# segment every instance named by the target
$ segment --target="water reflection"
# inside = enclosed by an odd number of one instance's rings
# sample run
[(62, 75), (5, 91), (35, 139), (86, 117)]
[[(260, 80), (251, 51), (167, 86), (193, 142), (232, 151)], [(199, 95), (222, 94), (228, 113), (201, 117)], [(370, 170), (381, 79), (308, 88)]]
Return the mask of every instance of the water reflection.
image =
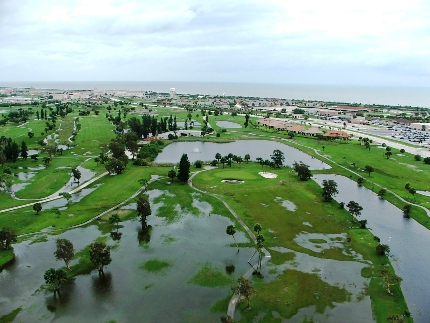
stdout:
[(234, 142), (224, 143), (200, 142), (177, 142), (167, 145), (154, 161), (160, 163), (178, 163), (183, 153), (186, 153), (190, 162), (194, 162), (198, 160), (210, 161), (215, 159), (215, 154), (219, 153), (223, 156), (233, 153), (243, 158), (246, 154), (250, 154), (251, 160), (255, 160), (259, 157), (270, 160), (274, 150), (279, 149), (284, 153), (285, 159), (285, 165), (292, 166), (295, 161), (302, 161), (313, 169), (329, 169), (330, 166), (317, 159), (315, 159), (308, 155), (294, 148), (278, 142), (266, 140), (242, 140)]
[(91, 276), (91, 280), (92, 284), (91, 283), (93, 293), (96, 298), (105, 301), (109, 299), (112, 295), (113, 286), (112, 273), (110, 272), (105, 272), (103, 273), (102, 273), (97, 276)]

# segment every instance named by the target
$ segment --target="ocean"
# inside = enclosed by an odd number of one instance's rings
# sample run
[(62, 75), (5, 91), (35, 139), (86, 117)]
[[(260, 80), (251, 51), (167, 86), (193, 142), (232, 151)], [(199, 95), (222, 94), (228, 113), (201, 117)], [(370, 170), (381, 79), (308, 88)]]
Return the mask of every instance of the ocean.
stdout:
[(356, 103), (369, 104), (379, 104), (395, 106), (409, 106), (430, 108), (430, 87), (399, 87), (365, 86), (323, 85), (299, 84), (242, 83), (216, 82), (183, 82), (175, 81), (153, 82), (127, 82), (107, 81), (75, 82), (71, 81), (63, 82), (0, 82), (0, 87), (30, 87), (48, 89), (83, 90), (101, 89), (136, 90), (141, 90), (159, 92), (169, 92), (170, 88), (175, 88), (178, 94), (202, 94), (236, 96), (292, 99)]

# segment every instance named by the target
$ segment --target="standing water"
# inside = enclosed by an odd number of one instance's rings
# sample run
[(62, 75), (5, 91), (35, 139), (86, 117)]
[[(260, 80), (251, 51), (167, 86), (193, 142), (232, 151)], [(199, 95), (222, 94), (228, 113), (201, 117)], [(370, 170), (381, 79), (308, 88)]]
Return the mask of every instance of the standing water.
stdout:
[(426, 249), (430, 244), (430, 231), (412, 219), (404, 219), (403, 212), (392, 204), (379, 198), (377, 194), (366, 188), (359, 186), (353, 181), (345, 177), (337, 175), (314, 175), (314, 179), (321, 187), (323, 180), (333, 180), (337, 183), (339, 192), (335, 197), (336, 201), (347, 203), (352, 200), (364, 207), (362, 213), (359, 219), (366, 219), (368, 222), (368, 226), (372, 233), (381, 239), (381, 243), (389, 245), (392, 263), (396, 271), (397, 275), (403, 278), (401, 285), (406, 300), (415, 322), (419, 322), (426, 323), (430, 322), (430, 308), (428, 305), (428, 299), (430, 284), (428, 278), (430, 275), (430, 256)]

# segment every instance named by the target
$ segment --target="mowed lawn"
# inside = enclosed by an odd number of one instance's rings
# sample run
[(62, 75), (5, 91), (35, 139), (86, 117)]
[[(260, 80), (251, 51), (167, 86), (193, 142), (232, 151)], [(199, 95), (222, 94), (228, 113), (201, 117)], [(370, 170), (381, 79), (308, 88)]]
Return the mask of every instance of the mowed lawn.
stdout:
[(82, 154), (87, 152), (91, 152), (91, 155), (98, 155), (100, 151), (99, 145), (104, 144), (108, 144), (110, 140), (115, 138), (117, 136), (113, 133), (114, 127), (106, 118), (101, 114), (97, 116), (92, 114), (91, 115), (82, 117), (81, 115), (78, 121), (81, 125), (81, 129), (76, 137), (75, 143), (78, 145), (76, 153)]

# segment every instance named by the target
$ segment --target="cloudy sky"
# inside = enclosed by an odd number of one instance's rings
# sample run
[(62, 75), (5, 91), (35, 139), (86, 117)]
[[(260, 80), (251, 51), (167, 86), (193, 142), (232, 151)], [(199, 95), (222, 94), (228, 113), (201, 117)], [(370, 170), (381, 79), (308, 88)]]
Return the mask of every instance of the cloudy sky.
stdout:
[(302, 0), (298, 1), (282, 0), (141, 0), (137, 1), (91, 0), (0, 0), (0, 81), (198, 81), (373, 85), (430, 86), (430, 0)]

